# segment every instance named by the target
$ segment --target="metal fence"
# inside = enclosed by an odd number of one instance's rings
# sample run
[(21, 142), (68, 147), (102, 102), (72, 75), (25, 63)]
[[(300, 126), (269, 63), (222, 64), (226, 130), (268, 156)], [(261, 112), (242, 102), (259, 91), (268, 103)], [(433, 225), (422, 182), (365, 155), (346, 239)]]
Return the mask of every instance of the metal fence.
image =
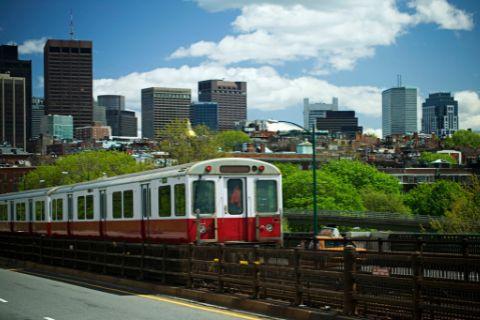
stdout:
[(85, 240), (81, 239), (51, 238), (24, 235), (0, 234), (0, 255), (7, 258), (18, 259), (155, 282), (166, 283), (219, 292), (247, 296), (254, 299), (273, 299), (296, 305), (304, 305), (315, 308), (331, 308), (340, 310), (344, 315), (357, 315), (371, 318), (408, 319), (480, 319), (480, 257), (470, 255), (384, 252), (360, 251), (351, 246), (339, 251), (252, 247), (232, 247), (221, 245), (198, 246), (194, 245), (174, 245)]

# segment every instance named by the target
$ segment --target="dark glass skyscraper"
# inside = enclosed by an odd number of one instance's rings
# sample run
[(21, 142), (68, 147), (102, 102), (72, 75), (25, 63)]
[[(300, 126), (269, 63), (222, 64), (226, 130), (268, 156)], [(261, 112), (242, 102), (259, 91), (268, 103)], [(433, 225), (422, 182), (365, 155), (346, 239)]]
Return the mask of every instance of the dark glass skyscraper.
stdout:
[(27, 140), (26, 129), (27, 125), (26, 118), (26, 97), (25, 78), (17, 77), (12, 77), (8, 74), (0, 74), (0, 142), (6, 142), (10, 144), (14, 147), (25, 149)]
[(32, 109), (31, 128), (32, 138), (38, 138), (41, 132), (41, 122), (45, 114), (44, 100), (43, 98), (39, 98), (33, 97), (32, 100)]
[(203, 125), (208, 126), (212, 130), (217, 131), (219, 123), (218, 118), (218, 104), (213, 102), (200, 102), (191, 104), (190, 113), (190, 121), (192, 126)]
[(220, 80), (207, 80), (198, 82), (198, 98), (200, 102), (218, 102), (218, 124), (219, 130), (231, 130), (235, 129), (235, 123), (247, 119), (247, 82), (235, 82)]
[(111, 127), (111, 136), (122, 136), (135, 137), (138, 135), (137, 128), (137, 123), (138, 121), (134, 111), (107, 109), (106, 112), (107, 125)]
[(325, 111), (325, 117), (316, 117), (316, 129), (329, 131), (329, 134), (338, 136), (342, 135), (350, 139), (354, 139), (357, 132), (362, 133), (363, 129), (358, 126), (358, 118), (355, 117), (355, 111)]
[(98, 96), (97, 97), (98, 105), (103, 106), (108, 110), (112, 109), (117, 110), (124, 110), (125, 108), (125, 97), (122, 95), (100, 95)]
[(92, 73), (92, 41), (68, 40), (48, 40), (45, 45), (44, 50), (44, 79), (46, 114), (73, 115), (74, 128), (88, 126), (92, 125), (93, 118)]
[[(30, 60), (18, 60), (18, 47), (15, 45), (0, 45), (0, 73), (9, 73), (11, 77), (16, 77), (25, 78), (25, 96), (26, 114), (26, 118), (27, 124), (31, 123), (32, 89), (31, 62)], [(31, 137), (31, 129), (29, 125), (27, 125), (26, 131), (26, 135), (27, 139)]]
[(448, 93), (440, 92), (431, 94), (422, 105), (422, 132), (429, 134), (433, 133), (439, 136), (445, 136), (453, 134), (454, 132), (458, 131), (459, 122), (458, 115), (458, 102)]

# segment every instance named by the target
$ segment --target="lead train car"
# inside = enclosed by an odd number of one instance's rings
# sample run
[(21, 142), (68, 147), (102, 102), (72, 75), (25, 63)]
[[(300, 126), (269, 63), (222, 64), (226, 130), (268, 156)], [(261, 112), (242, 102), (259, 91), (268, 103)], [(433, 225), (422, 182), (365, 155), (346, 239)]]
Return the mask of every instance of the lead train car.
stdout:
[(257, 160), (233, 158), (223, 158), (101, 179), (83, 183), (0, 195), (0, 231), (31, 233), (53, 236), (88, 237), (173, 243), (200, 242), (280, 242), (282, 237), (282, 226), (281, 221), (282, 207), (281, 176), (279, 170), (271, 164)]

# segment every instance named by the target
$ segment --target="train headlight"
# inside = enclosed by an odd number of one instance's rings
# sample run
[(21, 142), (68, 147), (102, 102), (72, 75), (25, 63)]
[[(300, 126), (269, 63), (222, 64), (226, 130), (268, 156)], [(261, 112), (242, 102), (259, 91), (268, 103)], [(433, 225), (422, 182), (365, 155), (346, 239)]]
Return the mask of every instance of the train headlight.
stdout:
[(272, 232), (273, 230), (273, 226), (272, 224), (268, 224), (265, 226), (265, 230), (268, 232)]
[(207, 230), (206, 225), (204, 224), (200, 224), (198, 228), (200, 234), (205, 234)]

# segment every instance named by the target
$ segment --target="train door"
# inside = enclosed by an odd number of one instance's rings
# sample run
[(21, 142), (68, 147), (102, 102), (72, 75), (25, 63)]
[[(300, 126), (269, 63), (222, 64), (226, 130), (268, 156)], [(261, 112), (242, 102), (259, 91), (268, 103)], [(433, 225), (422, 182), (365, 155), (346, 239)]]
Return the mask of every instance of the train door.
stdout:
[(28, 201), (28, 232), (31, 233), (33, 232), (33, 201), (34, 200), (30, 199)]
[(248, 216), (246, 190), (246, 179), (234, 177), (225, 179), (224, 198), (225, 215), (223, 221), (223, 232), (224, 238), (233, 241), (248, 241)]
[(73, 196), (72, 194), (68, 194), (67, 197), (67, 228), (66, 232), (69, 237), (72, 233), (73, 215)]
[(150, 237), (150, 228), (151, 206), (151, 193), (150, 184), (142, 184), (141, 187), (141, 203), (142, 225), (142, 239), (149, 239)]
[(102, 238), (106, 235), (106, 228), (107, 208), (107, 197), (106, 190), (100, 190), (99, 193), (99, 215), (100, 213), (99, 222), (99, 233)]

